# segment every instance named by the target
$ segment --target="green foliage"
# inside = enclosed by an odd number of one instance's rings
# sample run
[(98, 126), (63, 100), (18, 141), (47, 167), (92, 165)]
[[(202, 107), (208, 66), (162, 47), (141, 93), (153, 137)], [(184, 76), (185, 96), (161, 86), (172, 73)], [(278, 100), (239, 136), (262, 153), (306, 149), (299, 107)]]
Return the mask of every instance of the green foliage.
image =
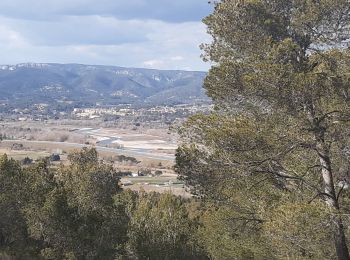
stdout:
[(135, 164), (140, 162), (135, 158), (130, 156), (120, 155), (118, 155), (117, 157), (117, 161), (120, 162), (128, 162), (135, 163)]
[[(202, 240), (208, 253), (215, 259), (269, 258), (300, 258), (327, 259), (332, 258), (349, 259), (346, 237), (349, 207), (347, 202), (350, 164), (348, 153), (350, 145), (350, 113), (349, 92), (350, 51), (343, 39), (349, 39), (350, 15), (350, 3), (346, 0), (323, 0), (319, 1), (305, 0), (223, 0), (214, 3), (214, 12), (203, 20), (214, 40), (211, 44), (203, 45), (204, 59), (212, 61), (213, 65), (205, 81), (206, 92), (214, 101), (217, 110), (210, 115), (199, 115), (190, 118), (179, 131), (182, 143), (177, 152), (176, 170), (191, 189), (194, 194), (218, 205), (217, 211), (210, 210), (204, 221)], [(255, 231), (247, 229), (253, 222)], [(266, 248), (268, 242), (273, 248)]]
[(28, 165), (32, 164), (33, 161), (34, 160), (28, 157), (26, 157), (20, 162), (24, 165)]
[(49, 159), (51, 160), (49, 161), (60, 161), (61, 159), (59, 154), (52, 154)]
[(259, 221), (252, 216), (251, 219), (246, 218), (237, 213), (237, 211), (229, 207), (225, 206), (217, 207), (211, 206), (203, 213), (201, 220), (202, 225), (199, 231), (198, 236), (200, 241), (212, 259), (271, 259), (275, 259), (271, 251), (271, 246), (268, 241), (264, 238), (259, 226)]
[(283, 204), (267, 213), (269, 220), (264, 223), (263, 228), (266, 239), (271, 242), (272, 247), (278, 257), (279, 258), (302, 259), (332, 259), (336, 258), (334, 250), (328, 245), (331, 243), (332, 231), (329, 221), (331, 218), (331, 213), (324, 203), (315, 203), (311, 204), (305, 203), (287, 203)]
[(28, 237), (25, 217), (22, 212), (21, 209), (25, 203), (23, 196), (23, 185), (25, 181), (24, 175), (19, 163), (9, 158), (5, 155), (0, 157), (0, 253), (2, 253), (18, 257), (28, 257), (35, 253), (35, 242)]
[(189, 214), (186, 206), (186, 202), (180, 198), (174, 196), (170, 194), (159, 195), (151, 192), (151, 194), (140, 194), (135, 207), (132, 211), (128, 234), (129, 239), (127, 245), (128, 253), (130, 258), (143, 259), (207, 259), (200, 249), (196, 242), (194, 235), (196, 234), (196, 225), (195, 221), (189, 218)]
[(99, 214), (108, 215), (108, 213), (104, 210), (110, 210), (111, 205), (113, 205), (112, 197), (121, 190), (118, 184), (119, 180), (118, 173), (114, 170), (112, 166), (99, 161), (96, 150), (94, 149), (84, 149), (68, 156), (71, 163), (70, 166), (66, 167), (62, 166), (59, 170), (57, 174), (58, 177), (62, 182), (68, 197), (68, 202), (70, 206), (75, 207), (83, 214), (86, 212), (98, 212)]
[(25, 256), (42, 257), (46, 259), (114, 259), (126, 240), (128, 217), (124, 208), (115, 206), (113, 197), (120, 193), (119, 178), (111, 166), (98, 161), (97, 152), (93, 149), (86, 149), (70, 155), (71, 163), (67, 166), (62, 166), (57, 169), (50, 167), (46, 159), (23, 169), (17, 162), (8, 159), (6, 155), (0, 158), (0, 169), (1, 187), (0, 206), (1, 210), (0, 215), (1, 234), (0, 251), (8, 255), (19, 257)]
[(158, 170), (156, 170), (154, 174), (156, 175), (154, 176), (160, 176), (164, 173), (162, 171)]
[(68, 155), (68, 160), (73, 164), (82, 167), (88, 167), (91, 165), (98, 163), (98, 155), (96, 149), (91, 149), (84, 147), (82, 150), (73, 152)]
[(119, 185), (119, 178), (112, 166), (98, 160), (97, 154), (95, 150), (84, 149), (70, 155), (70, 164), (58, 167), (51, 167), (48, 160), (43, 160), (29, 166), (21, 166), (19, 162), (8, 159), (6, 155), (0, 157), (0, 239), (0, 255), (22, 259), (158, 259), (208, 259), (198, 242), (197, 232), (199, 225), (198, 211), (195, 203), (169, 194), (162, 195), (154, 193), (150, 194), (122, 191)]

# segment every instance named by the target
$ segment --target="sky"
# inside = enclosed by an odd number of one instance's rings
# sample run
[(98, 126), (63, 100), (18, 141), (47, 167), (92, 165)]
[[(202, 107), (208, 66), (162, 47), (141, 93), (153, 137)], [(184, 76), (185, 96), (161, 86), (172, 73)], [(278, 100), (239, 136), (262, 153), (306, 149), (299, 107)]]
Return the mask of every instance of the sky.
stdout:
[(200, 20), (212, 12), (212, 7), (207, 0), (0, 0), (0, 64), (13, 64), (30, 62), (47, 63), (76, 63), (98, 65), (112, 65), (128, 67), (137, 67), (161, 69), (175, 69), (207, 71), (209, 64), (203, 62), (200, 57), (201, 51), (198, 46), (202, 43), (210, 42), (210, 37), (206, 32), (206, 27)]

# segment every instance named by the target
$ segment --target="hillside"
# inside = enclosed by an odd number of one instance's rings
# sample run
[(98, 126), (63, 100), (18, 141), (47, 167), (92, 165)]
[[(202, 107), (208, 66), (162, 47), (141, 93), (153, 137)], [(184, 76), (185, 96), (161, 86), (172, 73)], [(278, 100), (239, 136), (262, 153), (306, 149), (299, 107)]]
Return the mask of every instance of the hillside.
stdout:
[(0, 93), (2, 102), (22, 107), (28, 105), (40, 103), (61, 104), (73, 104), (77, 106), (89, 106), (98, 104), (105, 105), (133, 104), (136, 105), (167, 105), (183, 103), (187, 104), (204, 102), (207, 99), (202, 88), (203, 80), (206, 74), (205, 72), (174, 71), (165, 71), (148, 69), (128, 68), (109, 66), (97, 66), (74, 64), (59, 64), (25, 63), (27, 64), (7, 65), (0, 66)]

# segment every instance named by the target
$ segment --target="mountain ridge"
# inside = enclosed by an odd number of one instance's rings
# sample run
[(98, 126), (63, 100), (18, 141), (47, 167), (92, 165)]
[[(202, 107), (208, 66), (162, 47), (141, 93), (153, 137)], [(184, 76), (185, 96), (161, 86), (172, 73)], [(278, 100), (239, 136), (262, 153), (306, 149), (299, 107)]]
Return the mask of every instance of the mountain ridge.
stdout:
[(163, 71), (182, 72), (186, 72), (203, 73), (207, 73), (206, 71), (196, 70), (176, 69), (162, 69), (148, 68), (136, 67), (132, 67), (113, 65), (94, 64), (74, 63), (61, 63), (49, 62), (45, 63), (39, 62), (22, 62), (24, 63), (10, 64), (0, 64), (0, 69), (3, 69), (3, 67), (38, 67), (46, 67), (51, 65), (54, 66), (56, 65), (61, 66), (73, 66), (94, 67), (109, 67), (113, 68), (130, 69), (156, 71)]
[(132, 104), (139, 105), (159, 105), (188, 104), (204, 102), (208, 100), (202, 87), (206, 72), (196, 71), (174, 70), (163, 70), (140, 68), (130, 68), (117, 66), (103, 65), (90, 65), (70, 63), (71, 64), (49, 63), (22, 63), (14, 65), (0, 65), (0, 94), (3, 100), (29, 106), (35, 103), (48, 103), (52, 104), (67, 101), (73, 102), (77, 107), (82, 106), (93, 106), (97, 104), (108, 105)]

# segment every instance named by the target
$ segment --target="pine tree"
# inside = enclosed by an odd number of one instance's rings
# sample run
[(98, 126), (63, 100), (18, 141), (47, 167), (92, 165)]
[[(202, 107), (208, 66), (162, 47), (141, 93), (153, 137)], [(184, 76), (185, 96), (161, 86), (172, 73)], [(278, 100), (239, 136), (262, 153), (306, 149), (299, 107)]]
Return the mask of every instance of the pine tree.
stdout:
[[(322, 200), (330, 212), (328, 223), (332, 230), (337, 259), (350, 259), (345, 234), (344, 214), (349, 212), (348, 193), (347, 189), (350, 178), (350, 162), (349, 158), (350, 140), (350, 51), (348, 45), (350, 22), (350, 2), (346, 0), (224, 0), (215, 3), (215, 12), (203, 20), (213, 38), (213, 43), (202, 46), (205, 52), (204, 59), (214, 63), (205, 82), (205, 89), (216, 105), (217, 112), (209, 116), (197, 116), (190, 119), (181, 132), (184, 144), (178, 151), (177, 160), (177, 170), (198, 195), (214, 198), (218, 201), (231, 200), (225, 191), (235, 188), (242, 189), (248, 194), (252, 188), (266, 189), (270, 197), (260, 197), (266, 200), (276, 195), (276, 201), (292, 201), (296, 203), (317, 203)], [(308, 254), (300, 249), (301, 256)]]

